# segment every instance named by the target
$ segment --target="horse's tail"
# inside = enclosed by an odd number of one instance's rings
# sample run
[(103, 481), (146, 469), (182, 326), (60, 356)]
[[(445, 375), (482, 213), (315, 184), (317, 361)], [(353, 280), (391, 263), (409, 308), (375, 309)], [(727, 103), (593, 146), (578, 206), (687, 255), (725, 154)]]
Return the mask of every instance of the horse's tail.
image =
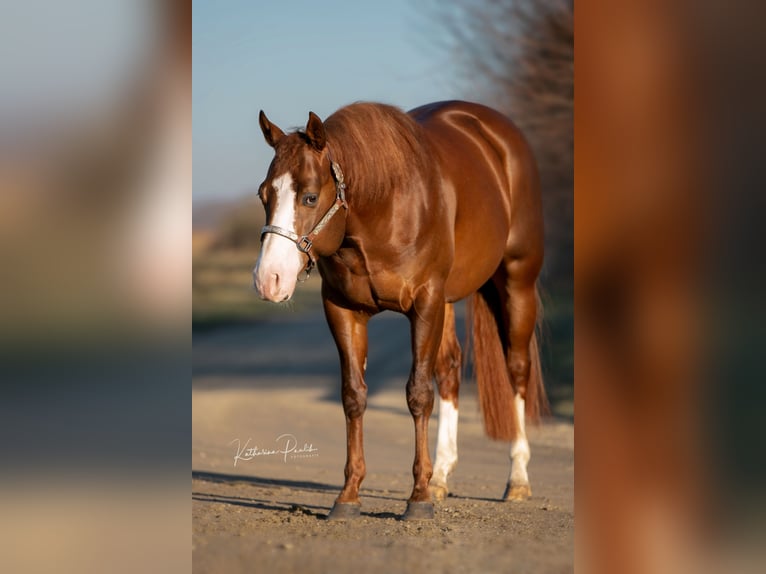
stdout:
[(538, 338), (541, 333), (543, 321), (543, 307), (539, 291), (537, 284), (535, 287), (536, 307), (536, 325), (530, 341), (530, 373), (528, 381), (525, 405), (525, 410), (528, 420), (533, 423), (538, 423), (541, 416), (546, 416), (551, 414), (550, 407), (544, 384)]
[[(510, 441), (517, 437), (518, 423), (513, 405), (514, 393), (506, 361), (506, 352), (508, 342), (499, 295), (493, 283), (489, 282), (472, 296), (470, 319), (472, 326), (473, 360), (481, 410), (483, 415), (485, 431), (489, 437), (497, 440)], [(534, 422), (549, 411), (547, 398), (543, 383), (536, 328), (530, 342), (530, 353), (531, 363), (526, 396), (525, 409), (527, 418)], [(537, 297), (538, 317), (542, 316), (539, 296)]]

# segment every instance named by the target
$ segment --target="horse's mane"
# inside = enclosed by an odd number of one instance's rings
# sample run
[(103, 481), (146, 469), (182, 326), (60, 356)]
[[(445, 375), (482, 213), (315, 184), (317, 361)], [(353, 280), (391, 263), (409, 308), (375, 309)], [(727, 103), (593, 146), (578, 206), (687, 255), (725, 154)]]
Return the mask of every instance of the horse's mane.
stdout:
[(333, 160), (340, 165), (347, 183), (349, 201), (354, 203), (374, 201), (384, 198), (394, 189), (410, 187), (425, 174), (427, 151), (420, 126), (408, 115), (396, 107), (382, 104), (360, 102), (343, 107), (327, 118), (324, 123), (328, 144)]

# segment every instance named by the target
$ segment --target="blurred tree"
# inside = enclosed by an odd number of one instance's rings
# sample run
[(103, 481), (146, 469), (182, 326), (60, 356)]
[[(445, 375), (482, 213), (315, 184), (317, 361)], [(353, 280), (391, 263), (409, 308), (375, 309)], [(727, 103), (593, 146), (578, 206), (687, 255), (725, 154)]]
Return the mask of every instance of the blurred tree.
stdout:
[(574, 39), (573, 0), (457, 0), (449, 4), (435, 4), (432, 8), (448, 32), (444, 40), (455, 64), (461, 86), (468, 87), (472, 99), (482, 101), (505, 113), (521, 128), (533, 147), (541, 175), (546, 227), (546, 261), (544, 271), (549, 289), (571, 289), (573, 269), (573, 147)]

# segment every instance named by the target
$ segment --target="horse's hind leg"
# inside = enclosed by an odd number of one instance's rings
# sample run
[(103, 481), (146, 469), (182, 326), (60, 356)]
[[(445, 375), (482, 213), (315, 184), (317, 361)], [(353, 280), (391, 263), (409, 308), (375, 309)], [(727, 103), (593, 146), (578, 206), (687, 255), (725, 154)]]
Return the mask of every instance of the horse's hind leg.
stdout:
[(461, 370), (461, 350), (456, 334), (454, 308), (452, 304), (445, 304), (445, 314), (444, 327), (435, 367), (435, 376), (440, 398), (440, 405), (438, 425), (438, 433), (434, 469), (429, 488), (434, 500), (443, 500), (448, 494), (447, 479), (457, 463), (458, 398)]
[(511, 469), (504, 497), (505, 500), (524, 500), (531, 496), (527, 467), (531, 454), (525, 430), (525, 403), (531, 368), (530, 345), (535, 327), (537, 315), (537, 302), (535, 283), (540, 266), (522, 259), (509, 259), (495, 278), (502, 284), (498, 285), (508, 334), (506, 357), (509, 373), (514, 390), (514, 412), (518, 422), (518, 434), (511, 442), (510, 449)]

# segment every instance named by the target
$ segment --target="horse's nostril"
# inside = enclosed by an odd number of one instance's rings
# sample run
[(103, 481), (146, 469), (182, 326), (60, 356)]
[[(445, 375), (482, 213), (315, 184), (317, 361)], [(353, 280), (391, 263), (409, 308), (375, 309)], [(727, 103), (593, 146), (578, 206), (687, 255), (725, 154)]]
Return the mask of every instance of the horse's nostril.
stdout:
[(280, 277), (279, 274), (275, 273), (273, 273), (274, 284), (275, 288), (279, 288), (280, 281)]

